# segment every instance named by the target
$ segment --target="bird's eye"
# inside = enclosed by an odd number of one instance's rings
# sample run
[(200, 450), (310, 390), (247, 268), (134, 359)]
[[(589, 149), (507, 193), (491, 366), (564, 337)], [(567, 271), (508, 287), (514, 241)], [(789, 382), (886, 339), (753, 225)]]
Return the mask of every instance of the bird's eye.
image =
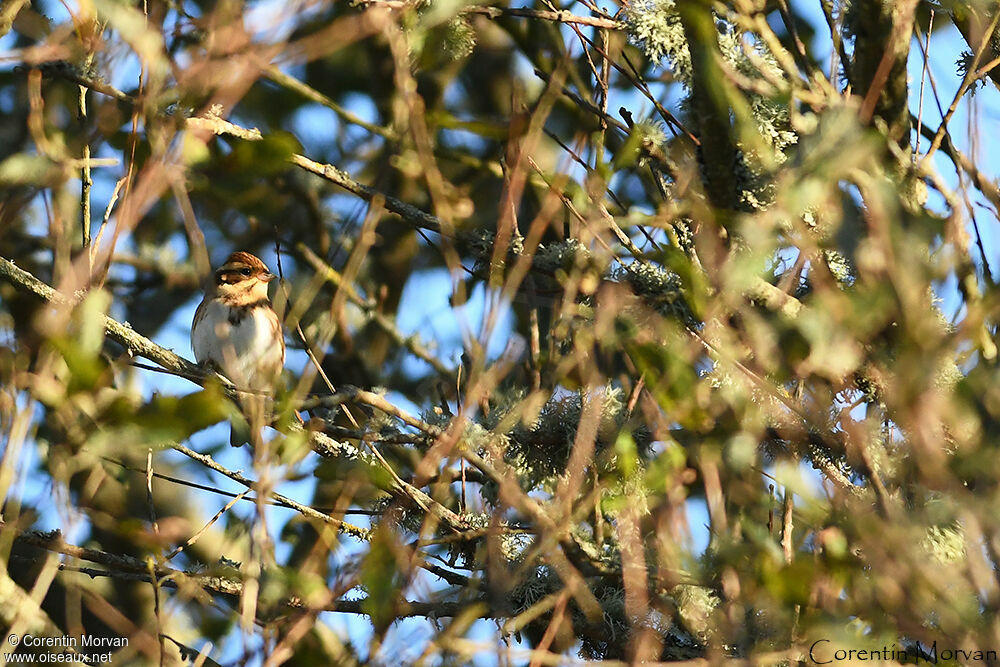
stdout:
[(250, 276), (252, 271), (248, 268), (244, 268), (240, 270), (240, 273), (244, 276)]

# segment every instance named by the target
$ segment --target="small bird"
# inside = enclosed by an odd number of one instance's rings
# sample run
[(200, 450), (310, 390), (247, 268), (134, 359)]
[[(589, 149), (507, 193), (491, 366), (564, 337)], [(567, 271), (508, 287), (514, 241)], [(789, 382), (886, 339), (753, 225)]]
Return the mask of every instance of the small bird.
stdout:
[[(240, 390), (255, 392), (241, 395), (240, 403), (253, 429), (257, 431), (266, 423), (266, 395), (274, 391), (285, 361), (285, 346), (281, 323), (268, 298), (268, 283), (276, 277), (258, 257), (246, 252), (235, 252), (214, 272), (214, 277), (196, 311), (192, 325), (191, 344), (198, 364), (214, 367)], [(247, 435), (234, 427), (231, 432), (231, 444), (238, 445), (248, 441)]]

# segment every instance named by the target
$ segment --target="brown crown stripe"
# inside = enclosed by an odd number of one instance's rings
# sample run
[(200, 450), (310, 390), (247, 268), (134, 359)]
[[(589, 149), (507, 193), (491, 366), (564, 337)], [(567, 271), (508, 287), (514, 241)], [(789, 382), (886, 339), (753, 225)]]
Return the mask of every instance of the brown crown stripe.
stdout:
[(223, 265), (220, 270), (237, 270), (244, 267), (265, 272), (268, 270), (266, 265), (257, 257), (250, 253), (239, 251), (231, 254)]

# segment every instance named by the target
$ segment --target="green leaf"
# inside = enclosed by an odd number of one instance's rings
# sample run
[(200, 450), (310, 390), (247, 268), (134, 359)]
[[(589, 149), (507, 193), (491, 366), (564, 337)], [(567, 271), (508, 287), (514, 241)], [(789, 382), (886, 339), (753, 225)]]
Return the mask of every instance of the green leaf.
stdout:
[(201, 390), (181, 397), (156, 395), (150, 402), (142, 406), (135, 414), (135, 420), (143, 429), (151, 444), (165, 444), (183, 440), (197, 432), (229, 417), (235, 408), (230, 401), (216, 385), (210, 384)]
[(266, 134), (260, 141), (237, 141), (232, 151), (225, 160), (225, 166), (230, 170), (236, 173), (259, 176), (270, 176), (284, 172), (288, 169), (288, 161), (293, 154), (302, 151), (301, 145), (292, 134), (282, 131)]
[[(641, 374), (646, 377), (647, 384), (657, 401), (672, 418), (683, 425), (699, 429), (704, 422), (706, 416), (695, 400), (699, 380), (696, 370), (688, 357), (681, 349), (675, 350), (671, 344), (651, 343), (634, 343), (626, 345), (626, 349)], [(679, 336), (678, 340), (685, 340)]]
[(43, 187), (54, 187), (66, 180), (68, 176), (68, 171), (64, 166), (44, 156), (20, 153), (9, 157), (0, 163), (0, 186), (11, 187), (15, 186), (32, 185)]
[(111, 295), (103, 290), (91, 290), (74, 312), (73, 320), (78, 334), (76, 339), (81, 350), (84, 354), (95, 355), (99, 354), (103, 346), (105, 336), (104, 319), (108, 312), (111, 304)]
[(634, 166), (638, 161), (644, 136), (640, 129), (640, 125), (635, 125), (631, 130), (624, 144), (616, 151), (613, 162), (613, 170), (616, 171)]
[(52, 346), (61, 354), (69, 373), (66, 390), (68, 394), (93, 390), (101, 384), (109, 365), (100, 356), (105, 336), (104, 325), (104, 317), (110, 305), (111, 299), (109, 294), (101, 290), (92, 290), (71, 313), (69, 325), (59, 334), (50, 339)]
[(615, 443), (615, 448), (618, 467), (624, 477), (631, 477), (639, 466), (636, 444), (630, 433), (624, 430), (619, 433)]
[(396, 618), (396, 605), (402, 595), (403, 575), (399, 568), (397, 551), (399, 547), (391, 530), (380, 526), (373, 535), (369, 550), (362, 563), (360, 571), (360, 583), (367, 593), (363, 608), (365, 613), (369, 614), (376, 628), (385, 628)]

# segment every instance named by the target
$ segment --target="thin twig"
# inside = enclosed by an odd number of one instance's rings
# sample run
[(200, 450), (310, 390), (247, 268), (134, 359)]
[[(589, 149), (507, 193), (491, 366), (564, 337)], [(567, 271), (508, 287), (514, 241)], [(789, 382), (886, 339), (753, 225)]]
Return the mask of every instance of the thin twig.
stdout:
[(788, 565), (792, 562), (794, 555), (793, 532), (793, 513), (794, 505), (792, 492), (786, 487), (783, 497), (782, 535), (781, 544), (785, 561)]
[(166, 556), (164, 560), (169, 561), (186, 548), (192, 545), (221, 517), (238, 502), (248, 495), (252, 490), (249, 488), (233, 498), (221, 509), (198, 531), (183, 544), (177, 547)]
[[(80, 85), (78, 93), (78, 114), (83, 142), (82, 166), (81, 170), (80, 219), (82, 235), (82, 252), (86, 257), (87, 283), (89, 286), (92, 270), (90, 247), (91, 243), (91, 189), (93, 184), (90, 161), (91, 157), (90, 144), (87, 131), (88, 120), (87, 103), (87, 87)], [(89, 54), (87, 59), (89, 63), (93, 58), (93, 54)]]
[(152, 448), (148, 448), (147, 452), (145, 474), (147, 501), (147, 506), (150, 520), (154, 535), (159, 537), (159, 526), (157, 521), (153, 494), (152, 485), (152, 481), (154, 474), (152, 464), (152, 458), (153, 452)]
[[(915, 146), (912, 158), (914, 163), (919, 152), (922, 124), (922, 116), (924, 96), (925, 81), (929, 65), (929, 56), (930, 38), (933, 28), (933, 24), (935, 15), (935, 11), (932, 7), (930, 10), (928, 26), (924, 47), (922, 50), (923, 58), (923, 64), (921, 70), (918, 105)], [(914, 27), (917, 32), (918, 42), (920, 35), (919, 26), (915, 25)]]
[(158, 639), (158, 645), (159, 665), (162, 667), (165, 663), (165, 643), (163, 631), (162, 614), (162, 605), (160, 591), (160, 581), (156, 574), (155, 562), (152, 556), (147, 556), (146, 561), (147, 566), (148, 580), (151, 585), (153, 590), (154, 616), (156, 627), (156, 635)]
[[(135, 581), (151, 582), (151, 574), (146, 563), (132, 556), (115, 554), (97, 549), (81, 547), (65, 542), (59, 532), (44, 533), (33, 530), (17, 534), (15, 541), (78, 559), (103, 565), (108, 569), (83, 568), (63, 563), (58, 564), (60, 570), (86, 574), (92, 577), (100, 576)], [(186, 582), (192, 582), (209, 592), (236, 597), (241, 597), (245, 583), (234, 578), (154, 565), (152, 576), (160, 580), (162, 587), (176, 589)], [(396, 602), (393, 612), (396, 618), (423, 616), (436, 618), (454, 616), (466, 610), (477, 609), (478, 618), (501, 618), (501, 612), (494, 611), (486, 599), (461, 602), (440, 601), (417, 602), (404, 599)], [(370, 614), (372, 608), (366, 599), (333, 601), (322, 605), (317, 610), (365, 615)], [(315, 608), (297, 596), (289, 596), (282, 601), (285, 606), (295, 609), (306, 609)], [(0, 531), (11, 531), (10, 527), (0, 526)]]
[[(306, 506), (276, 492), (271, 492), (270, 496), (284, 505), (309, 518), (317, 519), (334, 527), (340, 531), (363, 540), (369, 539), (369, 531), (318, 511), (310, 506)], [(210, 455), (198, 453), (179, 443), (170, 446), (175, 450), (201, 463), (207, 467), (228, 477), (250, 489), (257, 488), (257, 482), (248, 478), (237, 472), (231, 471), (214, 461)]]
[[(225, 385), (231, 386), (228, 380), (217, 374), (209, 372), (205, 369), (156, 344), (133, 330), (126, 324), (121, 323), (101, 314), (102, 324), (108, 337), (123, 346), (130, 354), (143, 357), (160, 365), (163, 369), (177, 373), (190, 378), (196, 378), (202, 383), (212, 376)], [(58, 292), (6, 258), (0, 257), (0, 279), (23, 291), (34, 294), (44, 300), (62, 306), (70, 305), (74, 300)]]
[(465, 9), (463, 13), (484, 15), (491, 19), (496, 19), (502, 16), (508, 16), (537, 19), (562, 23), (588, 26), (593, 27), (619, 30), (626, 28), (623, 22), (608, 18), (583, 16), (575, 15), (567, 11), (552, 11), (523, 8), (504, 8), (491, 6), (489, 7), (474, 7)]
[(920, 160), (923, 165), (938, 150), (944, 137), (944, 133), (951, 118), (955, 112), (960, 101), (970, 87), (977, 79), (978, 67), (984, 52), (991, 42), (994, 33), (1000, 20), (1000, 11), (996, 11), (987, 30), (984, 35), (964, 78), (951, 103), (935, 135), (927, 154)]
[(298, 243), (295, 248), (311, 266), (330, 283), (344, 290), (347, 299), (360, 308), (372, 322), (392, 339), (394, 343), (405, 348), (416, 357), (427, 363), (439, 374), (446, 378), (454, 378), (455, 370), (447, 367), (425, 347), (416, 334), (407, 336), (400, 331), (391, 318), (378, 310), (377, 304), (368, 299), (363, 299), (350, 284), (343, 281), (340, 274), (311, 250), (306, 244)]
[(276, 84), (293, 91), (312, 101), (322, 105), (332, 110), (345, 121), (391, 141), (395, 141), (397, 137), (395, 131), (365, 121), (327, 96), (296, 78), (284, 73), (275, 65), (271, 64), (264, 67), (264, 75)]
[[(201, 484), (161, 473), (154, 472), (152, 477), (193, 489), (204, 491), (231, 499), (241, 496), (244, 501), (257, 503), (256, 497), (226, 491), (210, 485)], [(318, 507), (313, 507), (316, 511), (331, 515), (336, 514), (346, 515), (351, 514), (370, 516), (378, 516), (384, 513), (380, 511), (356, 509), (342, 509)], [(109, 457), (103, 456), (101, 458), (124, 469), (145, 475), (145, 469), (134, 467)], [(283, 502), (272, 498), (264, 501), (270, 506), (294, 509)]]

